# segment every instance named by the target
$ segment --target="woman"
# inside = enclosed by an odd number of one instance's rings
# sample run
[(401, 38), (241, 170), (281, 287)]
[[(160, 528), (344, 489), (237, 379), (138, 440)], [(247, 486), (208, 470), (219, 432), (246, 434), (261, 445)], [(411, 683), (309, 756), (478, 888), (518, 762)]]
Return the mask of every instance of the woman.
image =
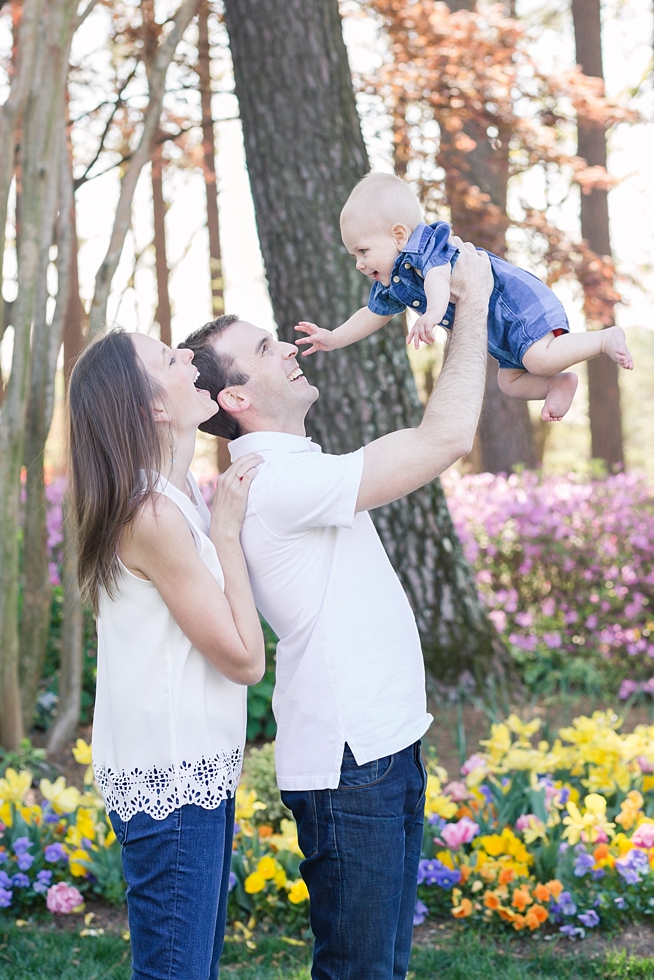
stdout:
[(133, 979), (212, 980), (217, 976), (225, 924), (234, 815), (234, 794), (240, 773), (245, 735), (247, 685), (258, 682), (264, 670), (264, 643), (239, 540), (249, 486), (262, 459), (253, 453), (241, 459), (219, 478), (211, 517), (189, 470), (194, 451), (197, 426), (219, 410), (207, 392), (195, 389), (197, 374), (190, 350), (172, 350), (152, 337), (113, 330), (92, 344), (81, 356), (70, 378), (69, 399), (71, 495), (78, 539), (80, 585), (98, 614), (98, 673), (93, 735), (93, 765), (113, 828), (121, 844), (133, 957)]

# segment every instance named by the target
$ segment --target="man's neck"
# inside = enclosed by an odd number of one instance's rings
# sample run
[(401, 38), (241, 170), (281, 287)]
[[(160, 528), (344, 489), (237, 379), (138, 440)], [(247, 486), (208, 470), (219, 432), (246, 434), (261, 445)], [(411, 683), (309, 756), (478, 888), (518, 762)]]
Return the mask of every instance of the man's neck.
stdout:
[(304, 419), (296, 422), (284, 421), (278, 419), (272, 420), (262, 420), (255, 420), (251, 425), (243, 424), (241, 426), (243, 435), (258, 432), (272, 432), (297, 436), (306, 438), (306, 431)]

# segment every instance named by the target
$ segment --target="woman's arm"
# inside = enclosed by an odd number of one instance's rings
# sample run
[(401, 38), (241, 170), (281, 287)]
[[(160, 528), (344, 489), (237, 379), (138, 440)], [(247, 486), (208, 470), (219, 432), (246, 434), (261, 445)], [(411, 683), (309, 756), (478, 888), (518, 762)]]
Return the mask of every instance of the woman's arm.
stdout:
[(211, 537), (217, 546), (227, 585), (224, 592), (197, 552), (195, 542), (186, 521), (175, 504), (163, 494), (143, 507), (133, 527), (125, 529), (120, 546), (121, 560), (132, 573), (149, 580), (156, 587), (181, 630), (211, 664), (230, 680), (238, 684), (250, 685), (259, 682), (265, 668), (264, 642), (238, 539), (246, 504), (248, 489), (261, 458), (252, 455), (240, 458), (220, 480), (217, 494), (218, 508), (222, 505), (225, 511), (223, 519), (212, 519)]

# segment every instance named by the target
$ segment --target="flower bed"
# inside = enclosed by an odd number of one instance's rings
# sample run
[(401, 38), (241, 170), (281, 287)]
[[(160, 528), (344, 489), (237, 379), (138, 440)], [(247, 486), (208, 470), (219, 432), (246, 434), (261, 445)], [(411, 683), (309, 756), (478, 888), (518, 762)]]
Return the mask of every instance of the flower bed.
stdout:
[(574, 476), (544, 478), (539, 474), (527, 471), (509, 476), (449, 474), (443, 479), (451, 512), (466, 554), (475, 569), (478, 587), (498, 631), (509, 644), (529, 687), (538, 694), (570, 689), (628, 697), (654, 694), (654, 497), (643, 477), (621, 474), (597, 481)]

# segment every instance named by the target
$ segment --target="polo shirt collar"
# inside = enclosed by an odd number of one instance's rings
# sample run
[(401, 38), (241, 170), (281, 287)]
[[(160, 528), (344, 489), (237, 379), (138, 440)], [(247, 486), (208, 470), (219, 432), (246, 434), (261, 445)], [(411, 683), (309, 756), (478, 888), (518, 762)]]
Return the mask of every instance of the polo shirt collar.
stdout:
[(420, 223), (414, 230), (402, 251), (406, 253), (420, 253), (423, 234), (425, 230), (428, 226), (424, 223)]
[(249, 453), (270, 450), (292, 453), (307, 452), (323, 452), (318, 444), (313, 443), (310, 437), (302, 437), (290, 434), (267, 431), (258, 431), (245, 434), (227, 444), (232, 462)]

